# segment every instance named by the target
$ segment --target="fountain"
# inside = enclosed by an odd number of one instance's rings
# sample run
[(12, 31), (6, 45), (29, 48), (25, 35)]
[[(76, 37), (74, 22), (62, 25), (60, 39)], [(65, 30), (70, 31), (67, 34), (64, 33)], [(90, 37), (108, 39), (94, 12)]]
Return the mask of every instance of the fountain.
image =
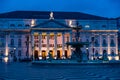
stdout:
[(76, 34), (75, 33), (76, 42), (67, 42), (66, 44), (69, 46), (73, 47), (75, 49), (72, 53), (71, 58), (73, 60), (77, 60), (78, 62), (82, 62), (83, 60), (83, 56), (84, 58), (83, 53), (81, 50), (81, 48), (85, 45), (89, 45), (89, 42), (80, 42), (79, 40), (80, 36), (80, 32), (79, 32), (82, 28), (82, 26), (79, 26), (78, 22), (77, 21), (77, 26), (76, 27), (72, 27), (73, 30), (75, 30)]

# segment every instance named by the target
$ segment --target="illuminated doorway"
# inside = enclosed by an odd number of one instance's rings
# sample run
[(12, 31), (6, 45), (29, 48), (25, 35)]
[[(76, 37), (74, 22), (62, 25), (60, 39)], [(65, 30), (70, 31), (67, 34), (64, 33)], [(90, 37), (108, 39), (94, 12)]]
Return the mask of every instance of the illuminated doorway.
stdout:
[(62, 58), (60, 56), (60, 51), (58, 49), (57, 54), (57, 59), (58, 59)]
[(65, 58), (68, 58), (67, 51), (66, 49), (65, 52)]
[(34, 58), (35, 60), (39, 60), (38, 53), (38, 51), (36, 49), (34, 53)]
[(46, 51), (43, 50), (42, 53), (42, 59), (44, 59), (45, 61), (46, 57)]
[(54, 51), (50, 50), (50, 53), (52, 56), (53, 59), (53, 52)]

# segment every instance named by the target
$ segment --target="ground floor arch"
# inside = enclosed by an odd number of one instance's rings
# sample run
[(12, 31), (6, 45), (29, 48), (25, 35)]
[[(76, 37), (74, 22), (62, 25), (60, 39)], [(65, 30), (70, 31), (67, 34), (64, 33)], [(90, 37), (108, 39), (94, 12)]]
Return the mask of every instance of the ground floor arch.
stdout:
[(45, 50), (42, 50), (42, 59), (46, 59), (46, 55), (47, 55)]
[(57, 59), (61, 59), (60, 50), (57, 50)]
[(39, 59), (38, 51), (36, 49), (34, 52), (34, 59), (37, 60)]

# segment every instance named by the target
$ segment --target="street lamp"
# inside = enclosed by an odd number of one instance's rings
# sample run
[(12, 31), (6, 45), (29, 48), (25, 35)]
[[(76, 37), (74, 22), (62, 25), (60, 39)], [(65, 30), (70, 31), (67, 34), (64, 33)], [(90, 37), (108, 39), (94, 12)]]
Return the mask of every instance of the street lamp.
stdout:
[(16, 48), (14, 46), (13, 50), (14, 48), (13, 60), (16, 61), (16, 57), (15, 54)]
[(91, 38), (92, 44), (92, 48), (93, 56), (93, 60), (95, 60), (94, 53), (94, 37)]
[(89, 54), (88, 47), (86, 47), (87, 58), (89, 61)]

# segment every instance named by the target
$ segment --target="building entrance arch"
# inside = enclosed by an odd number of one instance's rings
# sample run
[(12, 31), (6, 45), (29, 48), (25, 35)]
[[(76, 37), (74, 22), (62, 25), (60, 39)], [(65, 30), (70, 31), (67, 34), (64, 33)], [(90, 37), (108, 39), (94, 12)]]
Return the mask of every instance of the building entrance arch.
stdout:
[(44, 49), (42, 52), (42, 59), (44, 59), (45, 61), (46, 57), (46, 51)]
[(57, 59), (58, 59), (62, 58), (60, 56), (60, 52), (61, 51), (57, 50)]
[(36, 49), (34, 52), (34, 58), (35, 60), (39, 60), (38, 51)]

